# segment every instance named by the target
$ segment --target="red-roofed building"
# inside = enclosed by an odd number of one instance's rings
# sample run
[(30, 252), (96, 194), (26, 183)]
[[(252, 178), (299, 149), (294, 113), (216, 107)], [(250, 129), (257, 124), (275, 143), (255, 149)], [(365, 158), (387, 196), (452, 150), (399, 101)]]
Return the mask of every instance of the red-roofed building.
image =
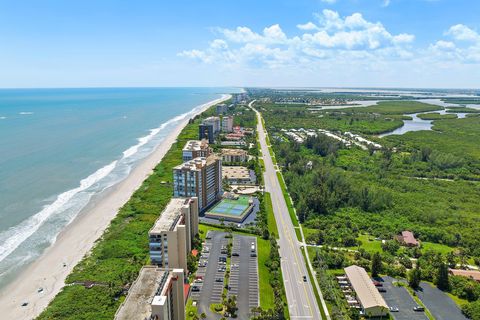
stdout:
[(415, 237), (411, 231), (402, 231), (401, 235), (398, 235), (395, 237), (397, 241), (401, 244), (406, 246), (411, 247), (419, 246), (419, 242)]
[(449, 269), (449, 273), (453, 275), (466, 277), (474, 280), (478, 282), (480, 282), (480, 271), (476, 270), (469, 270), (453, 269)]

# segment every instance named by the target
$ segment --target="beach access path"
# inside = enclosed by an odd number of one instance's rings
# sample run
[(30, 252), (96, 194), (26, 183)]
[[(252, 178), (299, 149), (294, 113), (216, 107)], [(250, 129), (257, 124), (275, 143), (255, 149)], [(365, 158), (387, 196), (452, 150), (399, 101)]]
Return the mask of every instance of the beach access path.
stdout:
[[(97, 239), (101, 236), (121, 207), (125, 204), (163, 158), (193, 115), (185, 117), (156, 149), (133, 169), (129, 176), (122, 181), (105, 192), (105, 196), (98, 199), (94, 205), (88, 206), (59, 234), (54, 244), (50, 247), (35, 261), (21, 272), (18, 277), (3, 289), (0, 293), (0, 310), (2, 319), (32, 319), (37, 317), (64, 286), (66, 278), (73, 268), (91, 249)], [(225, 94), (221, 98), (208, 102), (198, 109), (198, 114), (206, 110), (211, 106), (230, 99), (231, 95)], [(39, 288), (43, 288), (43, 292), (38, 292)], [(29, 304), (25, 306), (20, 305), (25, 302)]]

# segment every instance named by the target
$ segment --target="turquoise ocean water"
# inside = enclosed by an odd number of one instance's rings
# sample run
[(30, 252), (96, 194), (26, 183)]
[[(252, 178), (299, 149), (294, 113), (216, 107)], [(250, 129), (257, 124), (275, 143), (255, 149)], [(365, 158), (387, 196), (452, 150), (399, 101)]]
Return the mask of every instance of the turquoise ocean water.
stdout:
[(13, 278), (24, 266), (31, 262), (53, 243), (59, 232), (78, 215), (81, 210), (99, 193), (127, 177), (132, 168), (153, 151), (182, 119), (191, 115), (193, 109), (226, 93), (240, 92), (234, 88), (100, 88), (94, 89), (0, 89), (0, 288)]

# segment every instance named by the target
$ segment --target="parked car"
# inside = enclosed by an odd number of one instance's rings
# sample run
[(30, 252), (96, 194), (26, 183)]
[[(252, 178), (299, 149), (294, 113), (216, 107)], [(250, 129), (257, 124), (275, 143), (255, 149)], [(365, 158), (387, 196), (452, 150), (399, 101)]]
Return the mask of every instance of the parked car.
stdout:
[(414, 307), (413, 310), (416, 311), (421, 312), (425, 310), (423, 306), (420, 306), (418, 305)]
[(385, 288), (381, 287), (377, 287), (377, 290), (380, 292), (387, 292), (387, 290)]
[(215, 281), (218, 282), (223, 282), (223, 278), (216, 278)]
[(374, 280), (373, 283), (375, 286), (380, 287), (384, 285), (381, 283), (382, 282), (376, 281)]
[(234, 252), (233, 254), (232, 252), (232, 256), (239, 256), (239, 253), (238, 252)]
[(28, 306), (28, 302), (24, 302), (20, 305), (23, 307)]
[(255, 253), (251, 253), (250, 255), (251, 257), (255, 257), (258, 255)]
[(199, 292), (200, 291), (200, 287), (196, 286), (192, 286), (191, 290), (193, 291), (191, 292)]
[(392, 306), (393, 307), (389, 307), (390, 312), (399, 312), (399, 311), (398, 307)]
[(304, 274), (303, 279), (304, 280), (302, 281), (307, 282), (307, 278)]

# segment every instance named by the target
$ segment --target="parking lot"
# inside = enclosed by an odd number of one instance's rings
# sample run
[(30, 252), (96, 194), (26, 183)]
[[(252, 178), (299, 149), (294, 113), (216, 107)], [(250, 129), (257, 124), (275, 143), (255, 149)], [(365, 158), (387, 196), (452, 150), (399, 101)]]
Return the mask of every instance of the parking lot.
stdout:
[(394, 286), (393, 284), (394, 278), (388, 276), (384, 276), (382, 282), (383, 286), (386, 290), (386, 292), (380, 292), (389, 307), (397, 307), (399, 311), (390, 313), (395, 320), (428, 320), (428, 318), (424, 312), (417, 312), (412, 309), (417, 305), (417, 304), (410, 295), (406, 288), (399, 286)]
[(259, 305), (258, 263), (257, 260), (257, 242), (255, 237), (234, 235), (233, 242), (229, 285), (230, 285), (229, 295), (237, 295), (238, 319), (249, 319), (250, 309)]
[(199, 261), (199, 266), (196, 275), (197, 280), (194, 281), (191, 291), (191, 296), (192, 300), (197, 301), (200, 313), (204, 312), (208, 314), (210, 313), (209, 308), (210, 304), (222, 302), (222, 293), (224, 286), (224, 281), (226, 269), (227, 247), (229, 238), (224, 237), (228, 234), (224, 232), (209, 231), (209, 233), (205, 242)]
[(224, 282), (227, 266), (228, 246), (229, 240), (232, 240), (232, 254), (230, 262), (230, 271), (228, 287), (228, 295), (235, 295), (237, 298), (237, 305), (238, 309), (237, 314), (237, 319), (250, 319), (250, 309), (259, 305), (258, 263), (257, 258), (257, 244), (256, 237), (238, 235), (234, 235), (232, 239), (227, 238), (228, 232), (208, 231), (199, 260), (199, 266), (195, 276), (196, 280), (192, 283), (190, 295), (191, 299), (197, 302), (198, 314), (205, 312), (208, 319), (218, 319), (222, 316), (211, 312), (210, 305), (215, 304), (222, 303), (222, 294), (223, 290), (227, 284)]
[(425, 305), (434, 317), (438, 320), (467, 320), (467, 318), (463, 315), (461, 311), (452, 299), (448, 295), (437, 288), (427, 283), (423, 282), (420, 284), (421, 290), (417, 291), (417, 294), (420, 299)]

